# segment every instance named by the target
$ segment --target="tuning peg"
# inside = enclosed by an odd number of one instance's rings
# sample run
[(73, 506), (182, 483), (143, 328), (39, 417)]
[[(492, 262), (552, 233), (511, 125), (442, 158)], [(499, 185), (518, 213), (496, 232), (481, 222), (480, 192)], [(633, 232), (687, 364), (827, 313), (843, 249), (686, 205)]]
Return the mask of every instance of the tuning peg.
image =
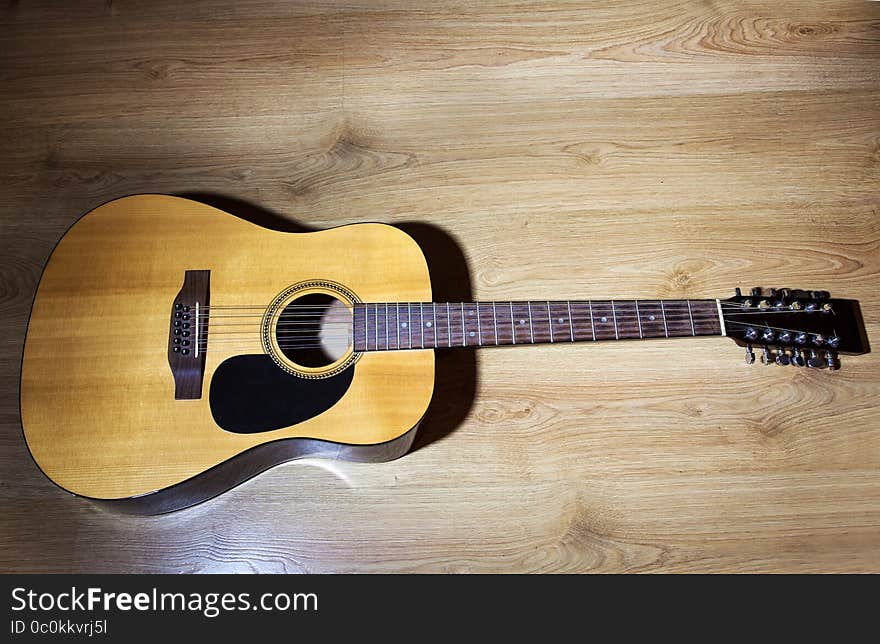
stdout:
[(775, 362), (779, 365), (785, 366), (790, 364), (791, 360), (785, 348), (780, 348), (777, 353), (775, 358)]
[(825, 291), (817, 290), (819, 291), (811, 291), (811, 297), (814, 299), (827, 299), (831, 296), (829, 292)]
[(798, 367), (802, 367), (805, 366), (806, 362), (802, 349), (799, 353), (798, 350), (794, 350), (791, 360), (791, 364)]
[(755, 361), (755, 356), (751, 345), (746, 345), (745, 352), (745, 360), (746, 364), (753, 364)]
[(751, 290), (751, 295), (754, 297), (760, 297), (761, 295), (761, 287), (753, 287)]
[(810, 352), (810, 356), (807, 360), (807, 367), (812, 368), (823, 368), (826, 366), (826, 362), (820, 357), (816, 351), (812, 350)]
[(772, 364), (773, 361), (768, 347), (765, 344), (762, 348), (762, 357), (761, 359), (763, 364), (768, 365)]
[(807, 360), (807, 366), (813, 369), (822, 369), (825, 365), (825, 360), (819, 357), (819, 354), (814, 351), (810, 351), (810, 356)]
[(825, 361), (828, 368), (833, 371), (839, 369), (839, 361), (837, 360), (837, 356), (835, 352), (827, 351), (825, 353)]

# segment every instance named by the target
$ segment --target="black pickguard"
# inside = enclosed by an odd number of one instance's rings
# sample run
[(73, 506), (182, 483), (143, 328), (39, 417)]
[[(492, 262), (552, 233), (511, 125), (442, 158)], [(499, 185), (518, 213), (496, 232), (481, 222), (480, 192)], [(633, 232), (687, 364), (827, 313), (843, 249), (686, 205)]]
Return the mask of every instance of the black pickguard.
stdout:
[(222, 429), (237, 433), (255, 433), (274, 430), (300, 423), (326, 411), (342, 398), (353, 380), (354, 365), (331, 378), (317, 379), (305, 379), (286, 373), (276, 365), (269, 355), (255, 355), (242, 355), (227, 359), (217, 369), (211, 378), (209, 401), (214, 420)]

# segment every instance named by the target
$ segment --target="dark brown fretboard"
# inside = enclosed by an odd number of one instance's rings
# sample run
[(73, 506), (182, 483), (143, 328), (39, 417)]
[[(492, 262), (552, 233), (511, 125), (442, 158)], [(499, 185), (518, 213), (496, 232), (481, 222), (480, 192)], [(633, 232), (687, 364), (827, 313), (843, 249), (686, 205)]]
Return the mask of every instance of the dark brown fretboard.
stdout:
[(354, 350), (363, 351), (507, 345), (717, 335), (722, 333), (716, 300), (596, 300), (590, 301), (555, 301), (452, 303), (417, 302), (363, 303), (354, 306)]

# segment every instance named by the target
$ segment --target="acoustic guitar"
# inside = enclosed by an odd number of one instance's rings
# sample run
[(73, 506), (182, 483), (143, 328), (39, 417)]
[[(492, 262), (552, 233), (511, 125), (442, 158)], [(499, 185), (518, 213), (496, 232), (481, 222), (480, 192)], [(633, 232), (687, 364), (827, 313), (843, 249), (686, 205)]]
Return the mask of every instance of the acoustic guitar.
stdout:
[(707, 336), (727, 337), (744, 347), (750, 363), (756, 346), (764, 363), (835, 370), (839, 354), (865, 354), (869, 349), (858, 303), (822, 292), (783, 289), (737, 293), (728, 299), (433, 302), (429, 268), (418, 244), (398, 228), (376, 223), (353, 224), (319, 232), (289, 233), (266, 229), (195, 201), (162, 195), (139, 195), (108, 202), (79, 219), (54, 249), (42, 275), (29, 320), (21, 376), (21, 411), (25, 440), (38, 467), (63, 490), (126, 510), (160, 514), (205, 500), (276, 464), (304, 456), (370, 461), (387, 461), (405, 454), (431, 401), (434, 382), (434, 351), (493, 346)]

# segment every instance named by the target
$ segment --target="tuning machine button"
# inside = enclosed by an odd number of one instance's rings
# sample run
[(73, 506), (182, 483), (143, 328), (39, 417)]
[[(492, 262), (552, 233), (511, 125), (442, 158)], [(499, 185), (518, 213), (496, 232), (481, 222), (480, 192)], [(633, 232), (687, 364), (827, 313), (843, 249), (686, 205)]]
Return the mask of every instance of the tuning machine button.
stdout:
[(753, 287), (751, 290), (751, 295), (754, 297), (760, 297), (762, 293), (762, 291), (761, 287)]
[(747, 345), (745, 349), (745, 360), (746, 364), (753, 364), (755, 361), (755, 355), (751, 345)]
[(798, 367), (802, 367), (806, 365), (806, 361), (802, 351), (800, 352), (794, 350), (791, 360), (791, 364)]
[(769, 365), (773, 363), (769, 348), (765, 344), (762, 348), (762, 355), (761, 360), (764, 365)]
[(825, 360), (821, 358), (817, 352), (811, 349), (810, 353), (810, 357), (807, 359), (806, 363), (809, 368), (822, 368), (826, 366)]
[(826, 366), (831, 370), (835, 370), (839, 368), (839, 364), (836, 353), (830, 351), (826, 351), (824, 355), (825, 357)]
[(780, 365), (785, 366), (790, 364), (791, 360), (785, 348), (780, 348), (777, 353), (775, 360), (776, 364)]

